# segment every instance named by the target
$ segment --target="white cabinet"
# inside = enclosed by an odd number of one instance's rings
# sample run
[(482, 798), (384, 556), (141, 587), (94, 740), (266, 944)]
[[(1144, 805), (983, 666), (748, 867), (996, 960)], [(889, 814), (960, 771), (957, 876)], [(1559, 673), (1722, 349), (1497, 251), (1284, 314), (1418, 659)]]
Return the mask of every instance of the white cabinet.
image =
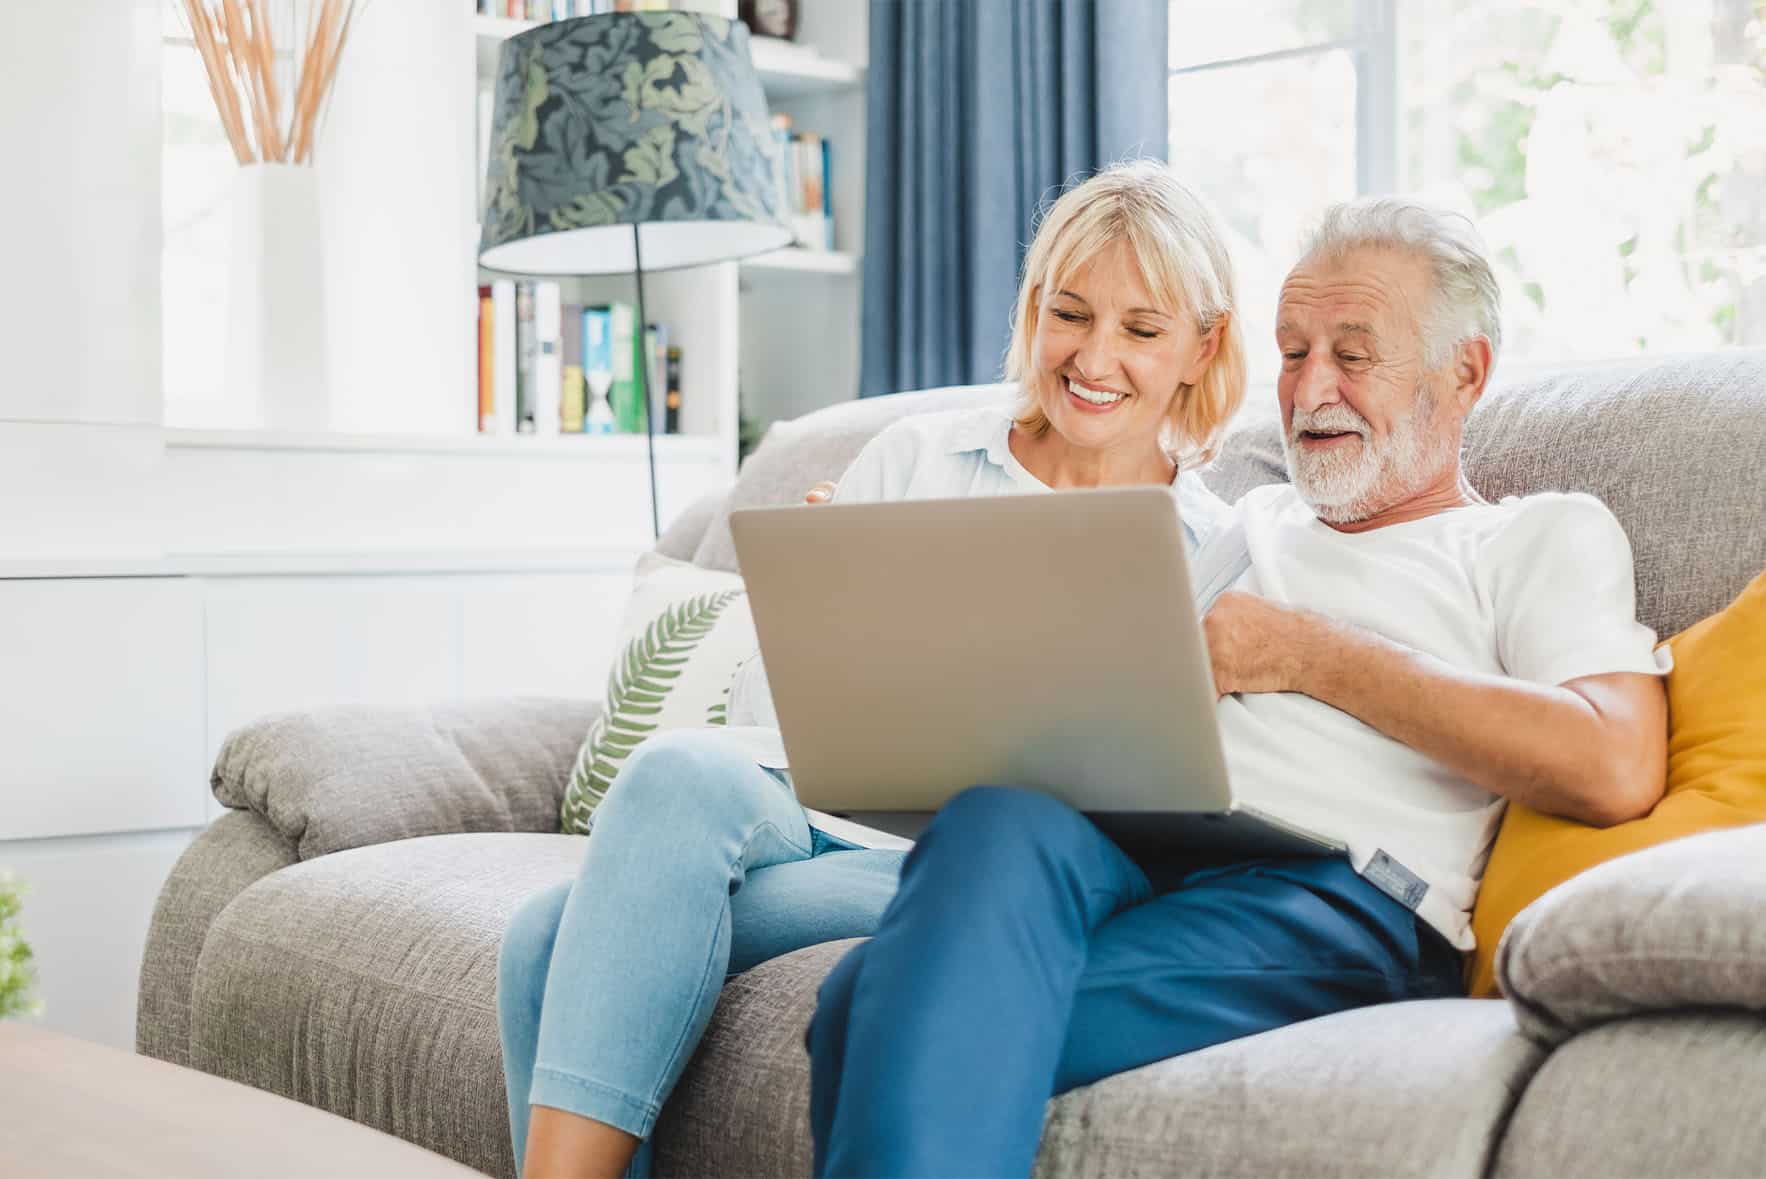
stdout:
[[(210, 768), (228, 732), (272, 712), (339, 705), (399, 706), (508, 695), (600, 697), (630, 586), (633, 551), (594, 556), (553, 555), (536, 568), (491, 555), (431, 554), (410, 558), (411, 572), (350, 573), (348, 557), (281, 559), (283, 572), (235, 576), (202, 567), (215, 557), (155, 576), (0, 578), (0, 865), (28, 880), (24, 928), (37, 957), (48, 1026), (120, 1047), (132, 1049), (135, 996), (142, 948), (155, 897), (173, 863), (201, 826), (223, 811), (209, 789)], [(398, 559), (381, 554), (368, 563), (396, 571)]]
[(0, 783), (0, 840), (192, 826), (203, 822), (206, 769), (203, 753), (203, 636), (200, 588), (182, 578), (97, 578), (88, 580), (0, 580)]

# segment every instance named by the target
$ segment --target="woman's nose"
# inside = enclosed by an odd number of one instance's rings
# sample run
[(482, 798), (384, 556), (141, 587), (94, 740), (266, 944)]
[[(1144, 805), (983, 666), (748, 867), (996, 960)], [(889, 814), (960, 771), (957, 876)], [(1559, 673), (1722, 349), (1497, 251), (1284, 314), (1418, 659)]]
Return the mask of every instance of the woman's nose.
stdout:
[(1102, 380), (1112, 375), (1117, 369), (1117, 358), (1113, 341), (1109, 334), (1094, 327), (1082, 342), (1074, 358), (1074, 365), (1082, 377), (1094, 380)]

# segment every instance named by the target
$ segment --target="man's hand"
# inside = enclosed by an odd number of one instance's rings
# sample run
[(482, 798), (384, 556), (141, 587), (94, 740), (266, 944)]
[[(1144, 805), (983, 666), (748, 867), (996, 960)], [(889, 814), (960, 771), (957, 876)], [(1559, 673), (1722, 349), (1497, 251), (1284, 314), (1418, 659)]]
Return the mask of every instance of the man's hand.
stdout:
[(824, 480), (811, 487), (805, 494), (804, 502), (811, 505), (828, 503), (832, 501), (837, 491), (837, 483)]
[(1299, 691), (1307, 659), (1316, 651), (1320, 635), (1332, 625), (1329, 620), (1313, 612), (1281, 605), (1253, 594), (1229, 590), (1218, 596), (1203, 621), (1217, 694)]

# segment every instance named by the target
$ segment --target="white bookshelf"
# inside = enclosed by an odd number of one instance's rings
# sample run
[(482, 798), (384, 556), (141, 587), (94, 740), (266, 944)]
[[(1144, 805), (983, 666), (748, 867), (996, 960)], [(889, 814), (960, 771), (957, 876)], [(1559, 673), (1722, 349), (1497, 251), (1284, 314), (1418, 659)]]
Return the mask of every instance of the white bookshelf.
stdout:
[[(683, 385), (688, 397), (686, 429), (693, 435), (714, 437), (735, 454), (739, 392), (742, 412), (763, 424), (857, 395), (860, 279), (862, 271), (865, 53), (868, 42), (865, 5), (850, 0), (804, 0), (797, 41), (752, 36), (750, 49), (771, 111), (789, 115), (795, 128), (827, 135), (834, 147), (835, 250), (792, 247), (720, 267), (645, 276), (649, 319), (668, 323), (683, 349)], [(506, 40), (543, 22), (473, 15), (470, 22), (478, 93), (494, 87), (499, 51)], [(564, 281), (567, 302), (596, 302), (611, 298), (636, 301), (630, 276)], [(480, 282), (504, 276), (480, 270)], [(734, 10), (732, 0), (716, 7)], [(481, 177), (471, 180), (476, 195)]]

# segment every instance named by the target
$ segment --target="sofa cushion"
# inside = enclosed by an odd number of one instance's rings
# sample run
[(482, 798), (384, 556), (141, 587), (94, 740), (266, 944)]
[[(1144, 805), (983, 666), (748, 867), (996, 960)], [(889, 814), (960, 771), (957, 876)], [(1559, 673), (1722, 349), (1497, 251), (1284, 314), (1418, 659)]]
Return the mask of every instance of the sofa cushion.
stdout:
[[(1363, 1176), (1376, 1175), (1482, 1176), (1512, 1099), (1542, 1055), (1518, 1033), (1503, 1003), (1445, 999), (1368, 1008), (1292, 1026), (1137, 1069), (1062, 1096), (1050, 1104), (1037, 1175), (1138, 1175), (1142, 1174)], [(727, 984), (705, 1039), (658, 1123), (656, 1165), (660, 1174), (725, 1175), (798, 1175), (811, 1173), (807, 1060), (802, 1041), (822, 978), (855, 942), (818, 945), (763, 964)]]
[(638, 561), (634, 588), (625, 612), (601, 710), (581, 743), (563, 799), (558, 826), (563, 833), (586, 835), (592, 830), (594, 813), (629, 756), (647, 740), (666, 731), (727, 724), (732, 683), (740, 666), (757, 655), (759, 643), (742, 578), (649, 553)]
[[(1503, 378), (1488, 390), (1467, 424), (1465, 468), (1475, 488), (1490, 500), (1548, 490), (1587, 492), (1602, 500), (1619, 518), (1634, 546), (1639, 619), (1663, 636), (1677, 633), (1729, 603), (1766, 564), (1766, 480), (1759, 475), (1760, 456), (1766, 453), (1766, 350), (1741, 350), (1634, 360)], [(1254, 486), (1286, 479), (1273, 393), (1253, 390), (1250, 405), (1229, 435), (1213, 468), (1204, 476), (1215, 493), (1232, 502)]]
[(1601, 829), (1511, 804), (1506, 811), (1480, 886), (1472, 921), (1477, 943), (1469, 984), (1472, 994), (1494, 993), (1494, 956), (1504, 929), (1523, 908), (1555, 886), (1600, 863), (1637, 850), (1700, 832), (1766, 821), (1766, 574), (1759, 575), (1735, 603), (1670, 640), (1675, 665), (1667, 678), (1670, 726), (1666, 794), (1647, 817)]
[(190, 1064), (197, 1068), (307, 1103), (406, 1139), (493, 1175), (514, 1175), (495, 1003), (497, 960), (502, 934), (516, 908), (532, 894), (575, 877), (584, 845), (580, 836), (477, 833), (412, 839), (328, 855), (274, 872), (240, 894), (215, 920), (200, 957), (192, 991)]
[(799, 503), (807, 490), (817, 481), (838, 479), (865, 444), (889, 423), (909, 414), (998, 402), (1015, 396), (1016, 385), (1000, 384), (954, 387), (876, 397), (838, 404), (773, 426), (754, 453), (747, 459), (718, 516), (709, 524), (693, 556), (694, 563), (710, 569), (736, 571), (737, 561), (728, 521), (729, 512), (742, 508)]
[(573, 759), (600, 706), (588, 701), (513, 698), (409, 708), (346, 706), (266, 716), (228, 735), (211, 777), (215, 796), (225, 806), (256, 811), (306, 859), (350, 848), (432, 834), (481, 831), (557, 831), (559, 806)]
[(1607, 862), (1552, 890), (1517, 916), (1499, 948), (1497, 970), (1523, 1031), (1544, 1043), (1558, 1043), (1595, 1024), (1630, 1014), (1693, 1007), (1724, 1007), (1766, 1012), (1766, 923), (1760, 919), (1766, 900), (1766, 823), (1684, 838)]
[(1760, 1118), (1761, 1095), (1766, 1092), (1766, 1021), (1755, 1016), (1716, 1012), (1687, 1012), (1631, 1018), (1585, 1032), (1554, 1050), (1525, 1089), (1500, 1145), (1492, 1179), (1662, 1179), (1732, 1179), (1761, 1175), (1766, 1154), (1766, 1122)]

